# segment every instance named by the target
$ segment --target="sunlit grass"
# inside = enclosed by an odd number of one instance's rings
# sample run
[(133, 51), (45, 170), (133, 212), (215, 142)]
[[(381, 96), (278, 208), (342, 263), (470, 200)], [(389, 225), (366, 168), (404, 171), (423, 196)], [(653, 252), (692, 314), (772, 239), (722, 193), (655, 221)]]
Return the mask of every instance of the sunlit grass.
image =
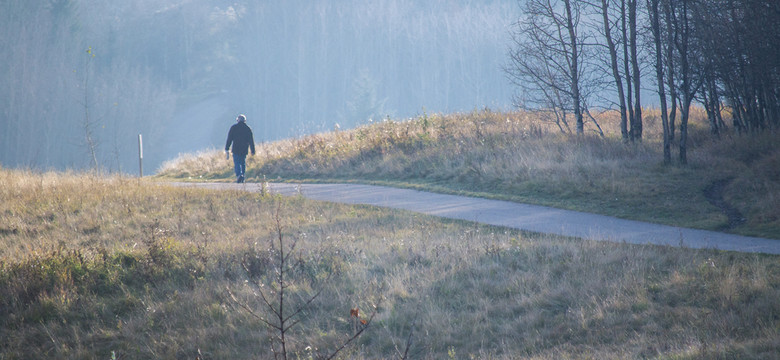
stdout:
[[(614, 113), (595, 114), (606, 136), (598, 137), (591, 122), (587, 124), (585, 137), (561, 133), (555, 125), (532, 113), (477, 111), (467, 114), (425, 115), (403, 121), (388, 120), (345, 131), (337, 131), (260, 144), (256, 156), (248, 158), (249, 181), (357, 181), (503, 199), (598, 213), (632, 219), (712, 230), (725, 230), (748, 235), (780, 238), (780, 178), (777, 174), (780, 144), (774, 132), (744, 135), (727, 132), (717, 138), (710, 134), (703, 111), (694, 110), (690, 128), (688, 165), (663, 166), (660, 122), (657, 109), (645, 109), (644, 141), (626, 145), (620, 137), (618, 118)], [(231, 163), (215, 150), (180, 157), (165, 164), (159, 171), (160, 178), (199, 179), (231, 179)], [(705, 199), (704, 190), (714, 182), (726, 179), (722, 197), (742, 213), (746, 221), (735, 228), (723, 212)]]
[(111, 358), (112, 352), (122, 358), (268, 358), (272, 332), (228, 299), (226, 289), (262, 309), (244, 282), (247, 275), (238, 263), (246, 257), (258, 259), (257, 276), (271, 270), (262, 263), (274, 237), (273, 213), (280, 204), (283, 235), (298, 242), (297, 259), (307, 264), (301, 276), (323, 280), (315, 283), (302, 282), (294, 291), (305, 294), (322, 287), (323, 292), (291, 334), (290, 347), (297, 356), (307, 359), (310, 349), (327, 349), (350, 331), (349, 309), (357, 306), (365, 311), (373, 304), (379, 304), (378, 316), (368, 331), (341, 358), (374, 359), (398, 358), (412, 333), (411, 358), (444, 358), (549, 359), (572, 358), (616, 359), (633, 358), (771, 358), (780, 351), (780, 263), (776, 256), (594, 242), (540, 235), (365, 206), (351, 206), (239, 192), (170, 187), (146, 180), (75, 174), (35, 173), (0, 169), (0, 358)]

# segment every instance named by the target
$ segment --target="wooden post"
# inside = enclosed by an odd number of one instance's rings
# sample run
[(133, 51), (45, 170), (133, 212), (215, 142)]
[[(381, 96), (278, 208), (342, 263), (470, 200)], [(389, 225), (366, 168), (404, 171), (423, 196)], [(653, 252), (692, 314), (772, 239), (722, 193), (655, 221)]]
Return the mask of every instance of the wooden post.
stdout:
[(139, 177), (143, 177), (143, 151), (142, 136), (140, 133), (138, 136), (139, 156)]

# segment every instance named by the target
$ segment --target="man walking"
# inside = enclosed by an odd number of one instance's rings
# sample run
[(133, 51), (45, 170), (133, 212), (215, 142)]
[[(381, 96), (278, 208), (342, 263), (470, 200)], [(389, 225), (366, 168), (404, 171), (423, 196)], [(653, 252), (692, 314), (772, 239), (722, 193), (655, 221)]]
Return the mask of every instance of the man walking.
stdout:
[(246, 157), (250, 148), (251, 154), (255, 156), (255, 145), (251, 128), (246, 123), (246, 116), (242, 114), (237, 117), (237, 123), (232, 126), (229, 131), (225, 148), (226, 155), (229, 160), (229, 152), (232, 142), (232, 150), (234, 162), (234, 168), (237, 179), (236, 183), (243, 183), (246, 169)]

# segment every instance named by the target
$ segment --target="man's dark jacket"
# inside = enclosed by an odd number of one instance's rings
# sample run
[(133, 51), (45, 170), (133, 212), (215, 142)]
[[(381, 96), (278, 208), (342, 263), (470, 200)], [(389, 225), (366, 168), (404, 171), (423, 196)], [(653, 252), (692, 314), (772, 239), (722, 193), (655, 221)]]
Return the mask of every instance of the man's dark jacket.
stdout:
[(246, 156), (248, 153), (248, 149), (251, 148), (251, 153), (255, 155), (255, 145), (251, 128), (243, 121), (232, 125), (229, 131), (225, 148), (225, 152), (229, 150), (232, 142), (232, 153), (236, 156)]

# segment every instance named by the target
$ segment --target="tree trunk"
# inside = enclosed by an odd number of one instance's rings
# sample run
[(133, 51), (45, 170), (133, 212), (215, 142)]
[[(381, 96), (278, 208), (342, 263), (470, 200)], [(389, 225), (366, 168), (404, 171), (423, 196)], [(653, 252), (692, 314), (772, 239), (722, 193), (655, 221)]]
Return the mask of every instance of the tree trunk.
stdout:
[(710, 132), (718, 138), (720, 135), (720, 123), (718, 117), (719, 109), (718, 102), (719, 104), (719, 99), (715, 82), (711, 77), (706, 80), (707, 84), (704, 91), (702, 92), (705, 108), (710, 126)]
[(569, 66), (571, 73), (571, 86), (572, 98), (576, 120), (576, 130), (577, 134), (584, 134), (584, 127), (583, 116), (581, 108), (581, 96), (579, 86), (579, 59), (577, 37), (575, 30), (570, 0), (564, 0), (566, 13), (567, 29), (569, 34), (571, 50), (571, 58)]
[(626, 0), (621, 0), (621, 27), (623, 42), (623, 64), (626, 81), (626, 91), (627, 101), (626, 99), (628, 114), (628, 124), (621, 124), (621, 131), (626, 131), (623, 135), (625, 139), (631, 140), (631, 133), (629, 125), (634, 123), (634, 118), (635, 114), (632, 106), (633, 100), (632, 92), (633, 92), (631, 72), (630, 73), (629, 41), (627, 20)]
[(673, 28), (674, 20), (674, 16), (671, 5), (671, 0), (666, 0), (664, 3), (664, 9), (666, 20), (666, 33), (667, 35), (665, 51), (666, 51), (667, 85), (669, 92), (669, 96), (671, 104), (671, 108), (669, 114), (669, 140), (674, 142), (675, 136), (675, 125), (677, 113), (677, 103), (678, 97), (675, 84), (674, 57), (674, 47), (677, 41), (677, 35)]
[(682, 77), (682, 85), (680, 91), (682, 95), (680, 131), (679, 159), (681, 164), (687, 164), (687, 136), (688, 122), (690, 114), (690, 106), (696, 92), (697, 86), (693, 86), (693, 72), (690, 65), (689, 56), (690, 26), (688, 16), (688, 0), (681, 0), (682, 5), (679, 20), (676, 24), (676, 30), (679, 34), (679, 41), (677, 44), (677, 49), (680, 56), (680, 73)]
[(647, 5), (651, 22), (651, 27), (655, 48), (655, 64), (658, 89), (660, 103), (663, 132), (663, 152), (664, 164), (671, 164), (671, 151), (668, 116), (667, 111), (667, 104), (665, 91), (663, 62), (659, 15), (659, 0), (647, 0)]
[(687, 164), (687, 137), (688, 119), (690, 110), (690, 106), (685, 106), (684, 103), (681, 109), (681, 115), (680, 132), (679, 155), (679, 160), (681, 164)]
[(640, 90), (641, 90), (640, 77), (640, 70), (638, 62), (637, 47), (637, 0), (628, 0), (629, 8), (629, 18), (630, 44), (632, 69), (634, 92), (635, 108), (631, 126), (631, 137), (632, 141), (641, 141), (643, 128), (642, 119), (642, 112)]
[(612, 73), (614, 78), (616, 87), (618, 93), (621, 121), (621, 131), (624, 142), (628, 142), (626, 103), (622, 80), (619, 70), (616, 47), (611, 35), (611, 29), (608, 14), (608, 0), (601, 0), (601, 7), (603, 19), (605, 35), (610, 55)]

